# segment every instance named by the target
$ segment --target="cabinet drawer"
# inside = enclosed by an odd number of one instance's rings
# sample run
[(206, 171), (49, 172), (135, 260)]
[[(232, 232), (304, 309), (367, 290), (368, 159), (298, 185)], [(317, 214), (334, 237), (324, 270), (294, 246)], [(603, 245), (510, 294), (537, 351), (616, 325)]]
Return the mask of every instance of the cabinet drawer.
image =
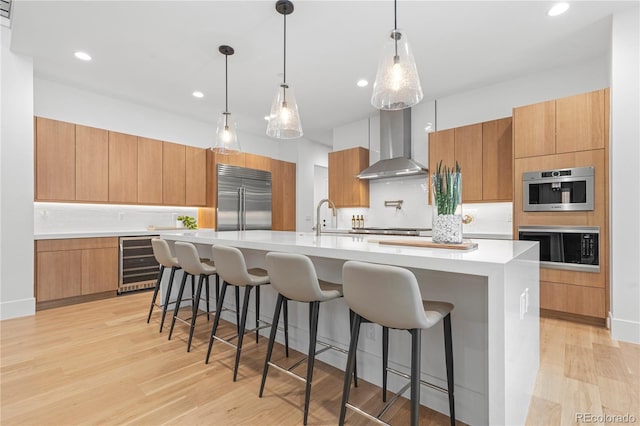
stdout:
[(44, 240), (38, 240), (36, 244), (36, 251), (39, 252), (55, 251), (76, 250), (98, 248), (103, 248), (118, 247), (118, 237), (109, 237), (107, 238), (86, 238), (66, 239)]
[(545, 309), (593, 317), (602, 318), (606, 318), (605, 299), (605, 293), (604, 288), (597, 288), (540, 281), (540, 308)]

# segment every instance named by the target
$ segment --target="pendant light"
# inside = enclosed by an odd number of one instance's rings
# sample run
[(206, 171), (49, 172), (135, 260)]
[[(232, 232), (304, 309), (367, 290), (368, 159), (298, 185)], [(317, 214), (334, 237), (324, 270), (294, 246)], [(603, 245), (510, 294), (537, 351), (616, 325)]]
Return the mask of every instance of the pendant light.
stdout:
[(214, 151), (223, 154), (229, 154), (240, 153), (241, 149), (238, 141), (237, 132), (235, 121), (228, 110), (228, 57), (234, 54), (234, 50), (232, 47), (225, 45), (221, 45), (219, 48), (219, 52), (225, 55), (225, 110), (218, 118), (215, 143), (212, 149)]
[(271, 137), (281, 139), (291, 139), (301, 137), (303, 133), (297, 105), (293, 89), (286, 83), (286, 16), (290, 14), (295, 10), (292, 2), (288, 0), (278, 0), (276, 3), (276, 10), (283, 15), (284, 21), (284, 49), (283, 82), (278, 88), (277, 93), (272, 104), (266, 134)]
[(381, 110), (397, 110), (410, 107), (420, 102), (424, 98), (415, 61), (405, 33), (397, 28), (397, 0), (394, 0), (394, 29), (390, 31), (389, 37), (383, 47), (379, 62), (371, 100), (373, 106)]

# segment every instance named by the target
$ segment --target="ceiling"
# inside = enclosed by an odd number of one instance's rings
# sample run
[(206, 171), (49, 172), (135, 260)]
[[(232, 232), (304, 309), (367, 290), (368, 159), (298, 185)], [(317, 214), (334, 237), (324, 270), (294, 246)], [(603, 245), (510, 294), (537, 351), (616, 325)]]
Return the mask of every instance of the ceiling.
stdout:
[[(282, 16), (275, 11), (275, 1), (54, 1), (13, 0), (12, 5), (12, 51), (34, 57), (34, 72), (37, 77), (60, 82), (213, 123), (224, 108), (224, 56), (217, 51), (220, 44), (230, 44), (237, 53), (229, 58), (229, 108), (236, 118), (240, 130), (264, 135), (267, 114), (282, 76), (283, 47)], [(426, 101), (524, 75), (607, 54), (610, 46), (612, 12), (631, 6), (633, 1), (574, 1), (568, 12), (553, 19), (546, 14), (553, 1), (402, 1), (398, 1), (398, 27), (404, 29), (414, 51)], [(331, 128), (372, 115), (375, 111), (369, 102), (379, 54), (388, 30), (393, 27), (393, 1), (328, 1), (296, 0), (294, 14), (287, 16), (287, 82), (295, 89), (305, 137), (331, 146)], [(92, 62), (78, 61), (73, 54), (78, 49), (93, 56)], [(355, 86), (359, 78), (365, 78), (371, 83), (365, 89)], [(201, 100), (191, 96), (196, 89), (206, 94)]]

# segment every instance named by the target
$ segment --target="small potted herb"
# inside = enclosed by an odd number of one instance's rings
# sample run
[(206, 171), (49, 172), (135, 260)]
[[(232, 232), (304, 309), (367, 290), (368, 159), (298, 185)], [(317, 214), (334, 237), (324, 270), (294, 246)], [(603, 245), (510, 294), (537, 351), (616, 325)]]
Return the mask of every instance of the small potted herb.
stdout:
[(195, 218), (194, 218), (190, 216), (178, 216), (176, 220), (181, 221), (184, 227), (191, 230), (199, 228), (198, 227)]

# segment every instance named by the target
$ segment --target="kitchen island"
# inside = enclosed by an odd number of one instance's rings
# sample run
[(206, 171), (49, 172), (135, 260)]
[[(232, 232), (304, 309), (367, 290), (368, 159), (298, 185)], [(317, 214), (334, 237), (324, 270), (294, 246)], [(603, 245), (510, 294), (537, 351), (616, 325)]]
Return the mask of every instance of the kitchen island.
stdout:
[[(424, 299), (449, 301), (455, 305), (452, 317), (456, 411), (458, 419), (470, 424), (513, 425), (524, 424), (539, 365), (539, 264), (538, 244), (524, 241), (478, 240), (478, 247), (469, 251), (382, 245), (377, 241), (399, 237), (327, 235), (317, 236), (311, 233), (265, 231), (218, 232), (203, 230), (196, 232), (163, 232), (161, 237), (169, 241), (185, 241), (195, 243), (204, 257), (210, 257), (212, 244), (221, 244), (237, 247), (244, 252), (249, 267), (263, 267), (265, 253), (270, 251), (295, 252), (311, 257), (320, 278), (340, 283), (342, 264), (349, 259), (407, 267), (417, 276)], [(422, 379), (446, 388), (442, 327), (435, 327), (423, 332)], [(368, 324), (361, 334), (358, 357), (358, 372), (363, 379), (381, 385), (381, 329)], [(323, 305), (318, 332), (319, 337), (347, 349), (349, 340), (348, 309), (340, 299)], [(291, 346), (304, 352), (307, 344), (307, 306), (292, 303), (289, 317)], [(408, 372), (410, 348), (408, 333), (392, 330), (390, 334), (390, 367)], [(447, 396), (423, 386), (421, 403), (448, 415)], [(266, 287), (262, 294), (261, 320), (270, 320), (276, 293)], [(329, 351), (318, 358), (344, 370), (346, 356)], [(403, 385), (390, 374), (389, 390), (395, 391)], [(224, 303), (233, 307), (231, 298)]]

